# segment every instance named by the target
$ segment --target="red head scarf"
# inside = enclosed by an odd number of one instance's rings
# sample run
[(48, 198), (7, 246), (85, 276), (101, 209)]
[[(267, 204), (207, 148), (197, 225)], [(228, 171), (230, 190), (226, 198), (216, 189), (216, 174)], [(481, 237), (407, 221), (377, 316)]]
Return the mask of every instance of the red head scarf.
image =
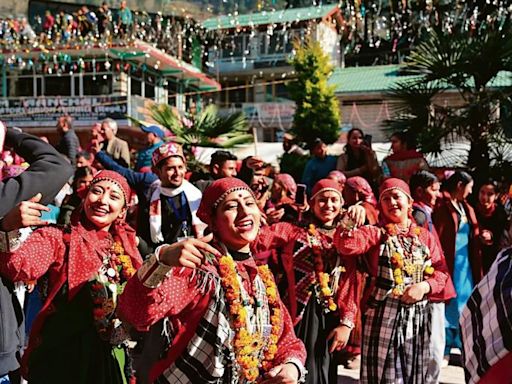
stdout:
[[(102, 264), (100, 257), (102, 251), (96, 249), (98, 242), (97, 234), (98, 230), (87, 225), (84, 225), (85, 216), (83, 213), (83, 204), (73, 212), (70, 227), (71, 230), (69, 244), (68, 267), (68, 274), (69, 294), (71, 298), (76, 294), (83, 283), (87, 282), (96, 271), (98, 271)], [(113, 235), (115, 241), (119, 241), (124, 249), (126, 255), (130, 256), (133, 265), (136, 269), (142, 264), (142, 260), (137, 248), (136, 233), (126, 222), (124, 217), (119, 217), (112, 225), (109, 232)], [(94, 178), (91, 185), (103, 180), (111, 181), (117, 184), (121, 189), (125, 198), (125, 206), (129, 203), (131, 190), (125, 178), (121, 175), (114, 171), (102, 170)]]
[(394, 190), (398, 190), (402, 192), (413, 202), (411, 195), (410, 189), (407, 183), (401, 179), (395, 178), (388, 178), (383, 181), (380, 187), (379, 194), (379, 202), (382, 198), (383, 194), (389, 191)]
[(375, 206), (377, 205), (377, 202), (371, 187), (367, 180), (362, 177), (358, 176), (347, 178), (346, 185), (354, 191), (360, 193), (363, 197), (363, 201), (371, 204)]
[(241, 180), (233, 177), (232, 177), (215, 180), (204, 192), (197, 213), (197, 217), (206, 224), (211, 225), (212, 221), (213, 212), (226, 197), (231, 192), (239, 190), (246, 190), (253, 194), (253, 193), (249, 186)]
[(318, 195), (322, 192), (327, 191), (332, 191), (338, 193), (343, 202), (341, 187), (338, 182), (335, 181), (331, 179), (321, 179), (315, 184), (313, 188), (312, 193), (310, 200), (312, 200)]
[(127, 181), (123, 176), (118, 173), (114, 171), (106, 170), (100, 170), (94, 177), (91, 183), (91, 186), (98, 182), (105, 180), (108, 181), (113, 182), (118, 185), (121, 189), (125, 200), (125, 205), (129, 204), (131, 197), (131, 190), (129, 185)]
[(274, 178), (274, 182), (276, 182), (280, 184), (285, 188), (287, 192), (289, 192), (287, 195), (293, 200), (295, 199), (295, 195), (297, 190), (297, 186), (295, 182), (295, 181), (291, 175), (284, 173), (282, 174), (277, 174)]

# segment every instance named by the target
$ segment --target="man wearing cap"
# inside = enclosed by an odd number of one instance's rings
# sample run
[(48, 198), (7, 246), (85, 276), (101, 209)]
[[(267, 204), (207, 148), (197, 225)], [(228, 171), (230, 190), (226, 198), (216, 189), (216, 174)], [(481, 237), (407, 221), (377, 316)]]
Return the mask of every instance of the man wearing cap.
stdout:
[(139, 208), (137, 232), (148, 244), (154, 247), (164, 242), (172, 243), (184, 237), (196, 236), (202, 233), (205, 225), (195, 216), (202, 196), (200, 191), (184, 178), (186, 171), (186, 161), (181, 146), (175, 143), (170, 142), (163, 144), (153, 152), (152, 161), (152, 173), (136, 172), (126, 167), (122, 167), (103, 151), (98, 151), (95, 158), (107, 169), (113, 170), (124, 176), (130, 185), (136, 192), (139, 199)]
[(101, 133), (105, 140), (103, 143), (103, 149), (108, 154), (116, 161), (121, 165), (126, 167), (130, 167), (130, 152), (129, 147), (127, 142), (117, 137), (116, 137), (118, 130), (118, 126), (116, 121), (110, 118), (108, 118), (102, 121)]
[(140, 171), (143, 167), (151, 167), (151, 158), (154, 151), (156, 149), (162, 145), (165, 134), (163, 130), (157, 126), (153, 125), (147, 126), (141, 125), (142, 131), (146, 133), (146, 142), (148, 146), (142, 149), (137, 152), (137, 160), (135, 168), (136, 171)]
[(162, 145), (153, 152), (152, 161), (152, 170), (160, 180), (152, 184), (149, 197), (150, 204), (149, 217), (151, 240), (153, 244), (171, 243), (186, 237), (193, 237), (201, 234), (205, 225), (197, 218), (196, 213), (203, 193), (185, 179), (186, 167), (186, 162), (181, 145), (171, 142)]

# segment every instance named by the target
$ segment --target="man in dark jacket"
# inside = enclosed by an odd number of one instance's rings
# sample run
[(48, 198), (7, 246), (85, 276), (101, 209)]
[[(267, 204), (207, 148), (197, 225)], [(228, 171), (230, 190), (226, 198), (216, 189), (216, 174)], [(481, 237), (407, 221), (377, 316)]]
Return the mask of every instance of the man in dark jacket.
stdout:
[[(16, 214), (12, 214), (13, 208), (22, 206), (31, 210), (32, 214), (37, 215), (39, 204), (35, 202), (26, 202), (38, 194), (42, 194), (41, 203), (46, 204), (52, 201), (56, 195), (72, 174), (72, 168), (66, 161), (53, 147), (33, 136), (7, 129), (5, 140), (5, 144), (30, 163), (30, 167), (18, 176), (0, 183), (0, 231), (8, 231), (16, 228)], [(13, 291), (13, 283), (0, 277), (0, 308), (1, 312), (0, 333), (0, 377), (10, 374), (12, 383), (19, 382), (19, 377), (15, 376), (19, 366), (17, 357), (21, 351), (24, 344), (23, 312), (16, 296)], [(5, 129), (0, 122), (1, 135)]]
[(56, 147), (57, 150), (68, 158), (73, 166), (74, 168), (76, 164), (76, 155), (80, 148), (80, 143), (78, 138), (72, 126), (72, 118), (69, 116), (62, 116), (58, 118), (57, 127), (56, 125), (57, 130), (61, 136), (61, 139), (59, 143)]

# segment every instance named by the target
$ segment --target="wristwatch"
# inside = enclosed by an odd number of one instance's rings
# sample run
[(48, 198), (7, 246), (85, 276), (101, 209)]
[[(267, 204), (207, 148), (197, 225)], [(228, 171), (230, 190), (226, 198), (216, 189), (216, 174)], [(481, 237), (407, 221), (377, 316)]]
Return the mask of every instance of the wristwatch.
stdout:
[(163, 281), (166, 278), (171, 274), (172, 267), (166, 265), (160, 262), (155, 254), (151, 254), (150, 256), (137, 271), (137, 275), (142, 284), (148, 288), (157, 288)]
[[(5, 253), (13, 251), (18, 248), (21, 243), (20, 239), (21, 237), (21, 232), (17, 229), (15, 230), (7, 232), (0, 230), (0, 252), (5, 252)], [(0, 220), (0, 228), (2, 228), (3, 216)]]

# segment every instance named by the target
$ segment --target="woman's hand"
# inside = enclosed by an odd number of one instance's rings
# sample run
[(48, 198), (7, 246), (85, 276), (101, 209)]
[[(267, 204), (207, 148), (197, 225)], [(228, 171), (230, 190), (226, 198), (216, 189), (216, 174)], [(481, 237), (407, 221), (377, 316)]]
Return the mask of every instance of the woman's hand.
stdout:
[(276, 208), (268, 208), (266, 212), (267, 220), (267, 224), (271, 224), (279, 222), (282, 218), (284, 216), (285, 212), (284, 208), (274, 209)]
[(47, 212), (51, 210), (47, 207), (39, 203), (42, 197), (41, 193), (39, 193), (27, 201), (23, 201), (10, 210), (3, 219), (1, 225), (1, 230), (8, 232), (9, 231), (26, 227), (47, 225), (49, 222), (41, 220), (41, 212)]
[(406, 288), (404, 293), (401, 297), (401, 301), (407, 304), (413, 304), (417, 302), (422, 300), (426, 294), (430, 293), (430, 284), (424, 280), (423, 282), (414, 284)]
[(328, 341), (332, 339), (333, 340), (330, 349), (329, 347), (329, 352), (332, 353), (335, 351), (339, 351), (344, 348), (347, 344), (351, 331), (351, 329), (345, 325), (340, 325), (333, 329), (330, 333), (327, 338)]
[(493, 236), (492, 232), (486, 229), (483, 229), (481, 232), (480, 236), (481, 242), (485, 245), (492, 245), (493, 243)]
[(209, 235), (199, 239), (191, 238), (169, 245), (161, 249), (159, 258), (162, 263), (172, 267), (186, 267), (194, 269), (197, 268), (203, 264), (205, 259), (205, 254), (212, 254), (217, 257), (221, 256), (220, 252), (207, 243), (213, 240), (213, 234), (209, 234)]
[(291, 363), (287, 363), (285, 364), (279, 365), (271, 369), (266, 375), (267, 379), (263, 380), (260, 384), (294, 384), (298, 383), (299, 375), (300, 374), (297, 367)]
[(348, 208), (347, 213), (350, 218), (354, 223), (356, 227), (358, 227), (364, 225), (366, 218), (366, 210), (360, 205), (353, 205)]

